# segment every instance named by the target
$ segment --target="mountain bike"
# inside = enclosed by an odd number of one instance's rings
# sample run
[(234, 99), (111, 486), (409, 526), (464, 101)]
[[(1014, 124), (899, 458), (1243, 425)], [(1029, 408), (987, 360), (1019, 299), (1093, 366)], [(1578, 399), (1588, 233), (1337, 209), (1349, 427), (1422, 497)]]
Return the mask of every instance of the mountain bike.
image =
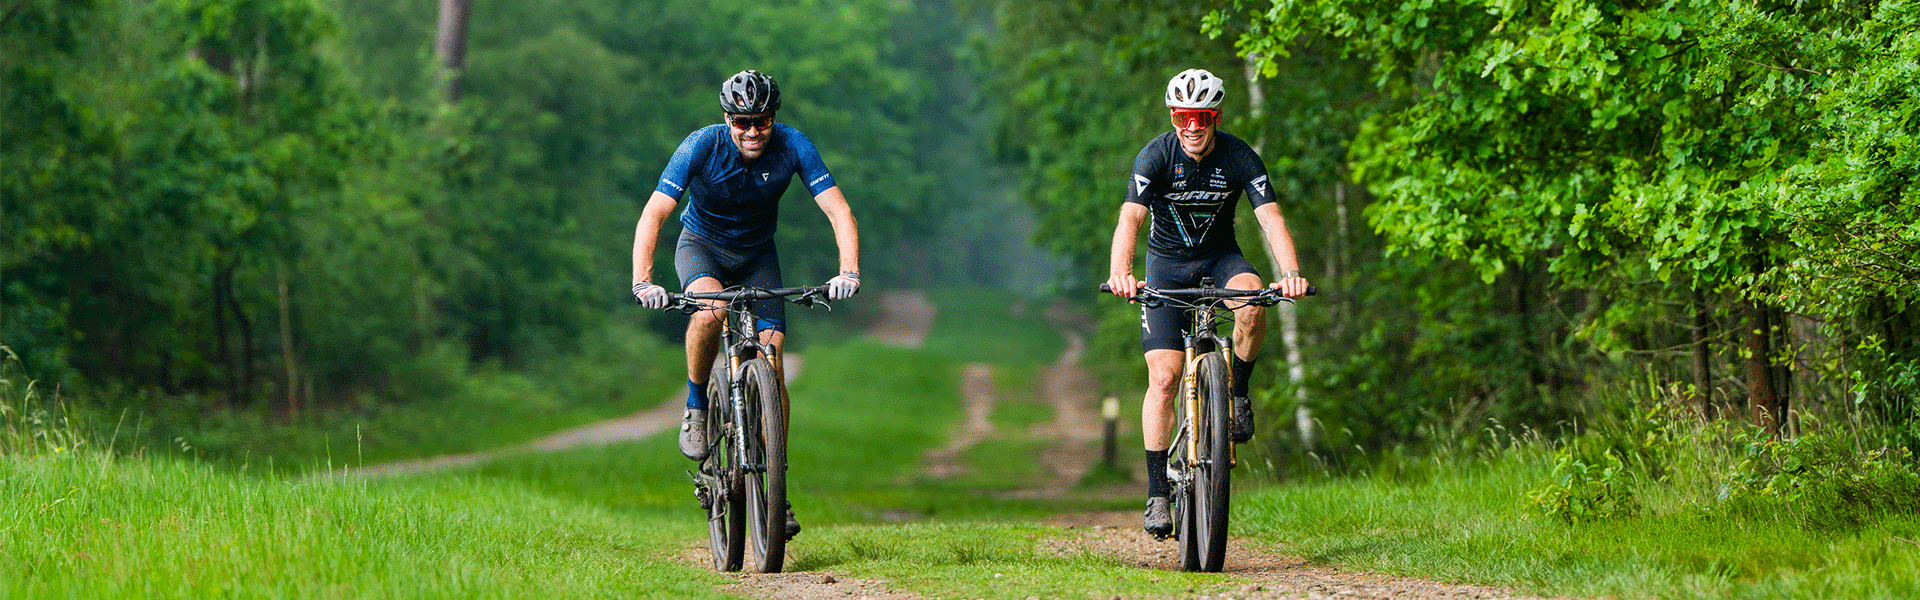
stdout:
[(756, 300), (776, 299), (808, 307), (828, 305), (825, 286), (766, 289), (741, 286), (717, 292), (669, 295), (669, 309), (689, 314), (702, 310), (722, 310), (729, 313), (722, 321), (720, 352), (709, 381), (708, 455), (689, 476), (694, 480), (696, 498), (707, 514), (712, 563), (718, 571), (740, 571), (749, 536), (755, 552), (752, 570), (766, 574), (782, 571), (787, 534), (786, 460), (789, 409), (778, 354), (773, 346), (758, 339), (751, 304)]
[[(1218, 572), (1223, 568), (1228, 529), (1232, 468), (1237, 464), (1230, 432), (1232, 380), (1230, 356), (1232, 339), (1218, 334), (1219, 326), (1232, 323), (1232, 309), (1250, 305), (1267, 306), (1293, 301), (1274, 289), (1242, 290), (1212, 288), (1211, 278), (1205, 278), (1201, 288), (1171, 289), (1142, 288), (1132, 299), (1146, 308), (1170, 306), (1186, 309), (1190, 319), (1183, 338), (1184, 358), (1179, 390), (1175, 400), (1176, 424), (1167, 464), (1176, 537), (1183, 571)], [(1109, 285), (1101, 284), (1100, 292), (1110, 293)], [(1310, 285), (1306, 294), (1313, 295), (1318, 290)]]

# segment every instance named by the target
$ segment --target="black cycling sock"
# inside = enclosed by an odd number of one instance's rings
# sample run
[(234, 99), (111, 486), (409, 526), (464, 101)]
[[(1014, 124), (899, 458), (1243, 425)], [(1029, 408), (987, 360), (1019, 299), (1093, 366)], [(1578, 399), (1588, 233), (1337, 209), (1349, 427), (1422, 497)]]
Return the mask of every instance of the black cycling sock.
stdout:
[(1166, 470), (1169, 451), (1165, 450), (1158, 451), (1146, 450), (1145, 454), (1149, 497), (1166, 497), (1170, 494)]
[(1235, 355), (1232, 360), (1232, 391), (1234, 397), (1247, 397), (1250, 377), (1254, 364), (1254, 360), (1242, 360), (1239, 356)]

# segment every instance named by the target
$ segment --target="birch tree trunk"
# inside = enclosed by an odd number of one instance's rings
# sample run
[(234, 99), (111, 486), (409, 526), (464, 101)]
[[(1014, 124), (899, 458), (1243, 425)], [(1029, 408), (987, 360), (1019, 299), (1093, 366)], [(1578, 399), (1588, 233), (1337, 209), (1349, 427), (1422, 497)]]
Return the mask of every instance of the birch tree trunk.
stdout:
[[(1307, 403), (1307, 394), (1303, 385), (1304, 377), (1304, 366), (1299, 347), (1298, 316), (1292, 303), (1282, 303), (1274, 307), (1280, 322), (1281, 337), (1289, 379), (1295, 392), (1295, 423), (1303, 449), (1310, 449), (1313, 444), (1312, 412)], [(1248, 83), (1250, 115), (1257, 119), (1263, 114), (1264, 94), (1257, 65), (1259, 55), (1250, 54), (1244, 64), (1245, 77)], [(1270, 264), (1270, 272), (1277, 278), (1283, 271), (1269, 244), (1264, 243), (1264, 232), (1261, 247)], [(1264, 133), (1254, 141), (1253, 148), (1257, 154), (1264, 153)]]
[(440, 0), (438, 21), (434, 45), (435, 55), (439, 62), (437, 71), (447, 103), (456, 103), (460, 100), (464, 66), (464, 56), (471, 0)]

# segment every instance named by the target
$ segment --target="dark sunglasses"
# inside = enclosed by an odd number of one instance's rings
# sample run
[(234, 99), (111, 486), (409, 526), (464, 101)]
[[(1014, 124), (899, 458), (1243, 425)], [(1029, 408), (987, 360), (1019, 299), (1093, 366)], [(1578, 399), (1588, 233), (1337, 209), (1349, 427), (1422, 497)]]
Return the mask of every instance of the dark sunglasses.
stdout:
[(1213, 127), (1217, 122), (1220, 113), (1220, 109), (1187, 109), (1175, 108), (1170, 110), (1173, 125), (1177, 128), (1197, 127), (1202, 128)]
[(762, 116), (728, 116), (727, 119), (730, 125), (737, 129), (746, 130), (750, 129), (757, 130), (766, 130), (772, 125), (774, 117), (770, 115)]

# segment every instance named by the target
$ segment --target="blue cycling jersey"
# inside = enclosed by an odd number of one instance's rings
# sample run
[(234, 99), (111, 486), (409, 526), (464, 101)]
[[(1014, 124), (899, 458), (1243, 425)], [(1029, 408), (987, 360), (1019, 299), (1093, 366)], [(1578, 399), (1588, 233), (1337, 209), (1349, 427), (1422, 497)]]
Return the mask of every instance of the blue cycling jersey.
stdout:
[(680, 217), (686, 228), (709, 240), (734, 246), (752, 246), (770, 241), (775, 231), (779, 201), (796, 174), (802, 178), (811, 194), (817, 195), (836, 185), (813, 144), (799, 130), (776, 122), (768, 132), (767, 148), (757, 160), (745, 162), (729, 136), (729, 125), (721, 124), (707, 126), (690, 134), (673, 154), (655, 190), (679, 201), (687, 190), (694, 193)]

